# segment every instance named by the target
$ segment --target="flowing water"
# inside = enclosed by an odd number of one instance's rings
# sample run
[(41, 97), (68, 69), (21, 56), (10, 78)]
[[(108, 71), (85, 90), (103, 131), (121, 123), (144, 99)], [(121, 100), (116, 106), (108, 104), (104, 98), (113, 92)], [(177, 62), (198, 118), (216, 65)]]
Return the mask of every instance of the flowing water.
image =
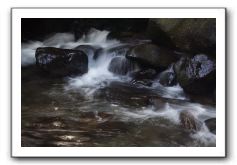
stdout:
[[(158, 79), (153, 82), (152, 86), (148, 87), (140, 85), (135, 85), (130, 83), (131, 79), (128, 75), (122, 76), (116, 75), (109, 71), (108, 67), (112, 59), (119, 56), (123, 57), (127, 51), (126, 47), (146, 41), (141, 41), (133, 43), (121, 43), (116, 40), (107, 40), (108, 31), (99, 31), (94, 29), (77, 41), (75, 42), (72, 34), (60, 33), (53, 36), (42, 42), (34, 41), (22, 44), (22, 146), (97, 146), (161, 146), (165, 147), (172, 146), (215, 146), (216, 140), (216, 136), (208, 130), (204, 122), (207, 119), (216, 117), (215, 106), (210, 104), (203, 104), (191, 101), (179, 85), (171, 87), (165, 87), (160, 84)], [(79, 45), (92, 45), (103, 49), (98, 58), (94, 59), (93, 54), (88, 54), (89, 62), (89, 68), (88, 73), (78, 77), (67, 77), (63, 79), (59, 79), (47, 77), (38, 74), (37, 69), (31, 65), (35, 63), (34, 57), (36, 48), (47, 46), (72, 49)], [(196, 132), (184, 129), (181, 125), (179, 116), (182, 111), (189, 111), (201, 124), (200, 130)], [(163, 99), (161, 106), (157, 107), (148, 103), (150, 97), (158, 97)], [(119, 46), (123, 48), (118, 51), (107, 51), (112, 49), (116, 50)]]

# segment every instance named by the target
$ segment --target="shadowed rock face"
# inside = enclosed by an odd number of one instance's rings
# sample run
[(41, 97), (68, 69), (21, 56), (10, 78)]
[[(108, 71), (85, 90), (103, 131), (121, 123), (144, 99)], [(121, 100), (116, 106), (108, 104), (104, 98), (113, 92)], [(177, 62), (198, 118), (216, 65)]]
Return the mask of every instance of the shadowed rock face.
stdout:
[(159, 78), (160, 85), (161, 84), (164, 86), (172, 86), (176, 84), (177, 83), (176, 78), (176, 76), (174, 72), (169, 71), (166, 71), (162, 72), (159, 76), (160, 80)]
[(188, 19), (178, 18), (169, 18), (171, 19), (163, 18), (164, 19), (158, 18), (160, 19), (150, 19), (149, 22), (147, 32), (154, 42), (159, 44), (161, 43), (178, 48), (178, 49), (196, 54), (197, 53), (206, 53), (210, 54), (215, 55), (216, 45), (216, 20), (211, 18), (197, 18), (199, 19), (192, 18)]
[(139, 45), (134, 48), (133, 48), (131, 52), (127, 54), (127, 58), (129, 58), (137, 61), (141, 63), (152, 67), (157, 69), (161, 69), (166, 68), (173, 62), (177, 61), (177, 57), (175, 53), (173, 51), (163, 48), (157, 46), (152, 44), (141, 44), (143, 45)]
[(215, 134), (216, 134), (216, 118), (210, 118), (212, 119), (207, 119), (205, 122), (206, 125), (210, 131), (211, 132)]
[(56, 76), (56, 77), (73, 75), (82, 74), (86, 73), (88, 70), (88, 59), (86, 54), (79, 50), (75, 50), (63, 49), (48, 47), (37, 48), (35, 56), (36, 58), (36, 63), (39, 68), (52, 76)]
[(152, 69), (141, 69), (141, 70), (131, 73), (130, 76), (132, 79), (130, 83), (135, 84), (133, 85), (138, 85), (151, 86), (153, 82), (154, 79), (156, 78), (157, 74), (156, 70)]
[(215, 66), (215, 62), (205, 55), (201, 54), (197, 55), (192, 58), (183, 58), (178, 61), (174, 66), (174, 69), (177, 76), (177, 79), (182, 88), (187, 92), (193, 94), (204, 94), (212, 92), (215, 88), (215, 83), (216, 85), (215, 78), (216, 71)]

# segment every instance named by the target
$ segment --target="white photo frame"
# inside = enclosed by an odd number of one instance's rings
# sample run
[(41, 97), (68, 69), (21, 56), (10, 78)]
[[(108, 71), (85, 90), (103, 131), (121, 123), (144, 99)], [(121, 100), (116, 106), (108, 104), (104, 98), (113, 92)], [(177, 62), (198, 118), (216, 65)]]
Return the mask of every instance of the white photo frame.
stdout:
[[(226, 37), (225, 33), (226, 29), (226, 12), (225, 8), (12, 8), (11, 12), (12, 24), (12, 53), (12, 120), (12, 157), (226, 157), (226, 74)], [(22, 147), (21, 144), (21, 68), (21, 18), (215, 18), (216, 20), (216, 103), (216, 147)]]

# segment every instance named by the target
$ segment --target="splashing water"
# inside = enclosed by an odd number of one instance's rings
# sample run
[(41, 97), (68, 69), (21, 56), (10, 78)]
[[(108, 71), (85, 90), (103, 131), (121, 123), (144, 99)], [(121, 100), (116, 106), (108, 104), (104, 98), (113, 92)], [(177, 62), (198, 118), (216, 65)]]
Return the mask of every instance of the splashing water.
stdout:
[(35, 64), (35, 52), (38, 47), (52, 47), (68, 49), (72, 49), (80, 45), (94, 45), (94, 46), (98, 45), (103, 48), (107, 48), (113, 45), (119, 44), (119, 41), (115, 40), (107, 40), (107, 37), (109, 33), (107, 30), (101, 31), (95, 29), (91, 29), (88, 33), (87, 35), (83, 35), (83, 37), (77, 41), (74, 41), (74, 35), (70, 33), (57, 33), (52, 36), (49, 38), (41, 42), (39, 41), (31, 41), (28, 43), (22, 43), (21, 55), (22, 59), (21, 63), (23, 67), (28, 65)]

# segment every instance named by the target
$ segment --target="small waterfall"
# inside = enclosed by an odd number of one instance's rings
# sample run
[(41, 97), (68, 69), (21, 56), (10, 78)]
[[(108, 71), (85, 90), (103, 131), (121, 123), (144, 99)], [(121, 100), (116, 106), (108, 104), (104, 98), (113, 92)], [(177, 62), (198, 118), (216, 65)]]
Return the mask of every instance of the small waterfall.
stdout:
[(130, 72), (135, 70), (137, 70), (135, 69), (139, 67), (134, 63), (128, 59), (124, 56), (116, 56), (118, 57), (114, 57), (111, 61), (109, 67), (109, 71), (111, 71), (113, 73), (120, 75), (126, 75)]
[(107, 37), (109, 33), (109, 31), (100, 31), (95, 29), (91, 29), (88, 33), (89, 34), (85, 35), (77, 41), (74, 41), (74, 39), (73, 34), (69, 33), (57, 33), (48, 38), (41, 42), (39, 41), (30, 41), (27, 43), (22, 43), (21, 56), (21, 65), (24, 66), (35, 64), (35, 52), (38, 47), (51, 47), (67, 49), (72, 49), (80, 45), (91, 45), (104, 48), (108, 48), (112, 46), (120, 44), (119, 43), (119, 41), (115, 40), (107, 40)]

